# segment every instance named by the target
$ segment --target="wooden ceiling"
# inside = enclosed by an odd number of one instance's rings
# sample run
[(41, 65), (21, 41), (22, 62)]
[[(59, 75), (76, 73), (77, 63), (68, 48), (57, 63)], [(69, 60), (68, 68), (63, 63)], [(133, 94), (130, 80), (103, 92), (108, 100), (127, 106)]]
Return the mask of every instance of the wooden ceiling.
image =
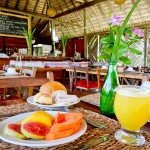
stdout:
[[(55, 24), (56, 34), (60, 39), (62, 32), (69, 34), (73, 37), (80, 37), (84, 35), (84, 11), (85, 9), (87, 16), (86, 14), (87, 22), (86, 20), (87, 28), (87, 34), (92, 34), (97, 32), (101, 32), (108, 31), (109, 27), (107, 23), (108, 17), (108, 12), (110, 11), (115, 14), (118, 15), (122, 16), (126, 16), (129, 11), (135, 2), (135, 0), (127, 0), (123, 5), (119, 5), (115, 4), (113, 0), (49, 0), (50, 5), (56, 9), (57, 13), (56, 17), (51, 18), (46, 14), (48, 6), (47, 0), (0, 0), (0, 10), (3, 12), (11, 12), (16, 14), (27, 15), (32, 15), (32, 28), (36, 28), (36, 35), (40, 34), (46, 27), (46, 26), (50, 20), (54, 20)], [(133, 26), (140, 25), (145, 26), (150, 24), (150, 0), (141, 0), (141, 1), (136, 10), (133, 14), (129, 22), (130, 25), (135, 25)]]

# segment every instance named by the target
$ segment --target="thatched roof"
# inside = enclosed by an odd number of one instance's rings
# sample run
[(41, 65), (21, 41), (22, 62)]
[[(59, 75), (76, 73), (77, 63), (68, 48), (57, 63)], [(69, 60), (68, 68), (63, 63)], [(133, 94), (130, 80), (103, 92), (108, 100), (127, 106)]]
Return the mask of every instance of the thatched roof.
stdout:
[[(122, 16), (126, 16), (129, 11), (135, 2), (135, 0), (126, 0), (125, 4), (119, 5), (115, 4), (113, 0), (49, 0), (51, 6), (55, 8), (57, 13), (56, 17), (51, 18), (47, 16), (46, 12), (47, 12), (48, 5), (47, 0), (0, 0), (0, 10), (6, 12), (12, 12), (24, 15), (28, 15), (31, 14), (32, 16), (32, 28), (37, 28), (36, 33), (37, 35), (44, 29), (47, 24), (51, 19), (55, 20), (55, 25), (56, 33), (59, 38), (61, 37), (62, 32), (67, 33), (68, 33), (73, 37), (79, 37), (84, 35), (84, 8), (86, 8), (87, 20), (87, 34), (91, 34), (97, 32), (101, 32), (108, 31), (109, 29), (107, 22), (108, 18), (108, 12), (110, 11), (115, 14)], [(129, 22), (130, 25), (141, 26), (143, 27), (150, 24), (150, 0), (141, 0), (141, 1), (137, 8), (134, 12)]]

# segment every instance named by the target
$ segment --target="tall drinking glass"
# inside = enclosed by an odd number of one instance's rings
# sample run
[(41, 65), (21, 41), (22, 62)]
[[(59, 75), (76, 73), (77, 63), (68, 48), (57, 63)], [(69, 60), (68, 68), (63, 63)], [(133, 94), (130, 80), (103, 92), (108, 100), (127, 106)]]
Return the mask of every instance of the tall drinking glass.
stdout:
[(116, 116), (120, 123), (122, 127), (122, 129), (118, 130), (115, 134), (115, 138), (119, 141), (123, 143), (130, 144), (136, 146), (142, 145), (145, 143), (145, 139), (143, 135), (141, 135), (139, 131), (142, 126), (147, 122), (150, 117), (150, 89), (138, 86), (131, 86), (125, 85), (117, 88), (114, 104), (114, 108)]

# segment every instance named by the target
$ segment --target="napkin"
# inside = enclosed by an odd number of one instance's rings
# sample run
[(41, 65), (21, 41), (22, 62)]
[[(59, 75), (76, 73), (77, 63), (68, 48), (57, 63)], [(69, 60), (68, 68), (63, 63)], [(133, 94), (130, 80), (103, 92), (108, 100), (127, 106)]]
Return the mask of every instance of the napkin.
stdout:
[(72, 103), (77, 102), (78, 98), (76, 95), (72, 95), (60, 94), (58, 93), (55, 98), (55, 102), (58, 103)]
[(144, 84), (143, 82), (141, 86), (146, 88), (150, 89), (150, 81), (145, 81)]
[(102, 66), (102, 69), (108, 69), (107, 66)]

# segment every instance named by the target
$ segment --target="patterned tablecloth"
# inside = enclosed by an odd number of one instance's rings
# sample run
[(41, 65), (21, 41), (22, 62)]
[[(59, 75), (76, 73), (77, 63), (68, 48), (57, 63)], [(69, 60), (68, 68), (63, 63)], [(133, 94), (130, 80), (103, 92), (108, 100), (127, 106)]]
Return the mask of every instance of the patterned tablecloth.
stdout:
[[(143, 132), (142, 134), (144, 135), (147, 141), (145, 145), (143, 146), (135, 147), (123, 144), (114, 139), (114, 134), (115, 132), (120, 126), (118, 122), (114, 120), (97, 113), (93, 112), (89, 110), (85, 110), (84, 108), (74, 106), (69, 108), (72, 111), (78, 111), (83, 113), (85, 118), (89, 118), (87, 119), (92, 120), (95, 122), (99, 122), (106, 126), (103, 127), (105, 128), (97, 128), (88, 124), (88, 127), (86, 133), (76, 140), (69, 143), (70, 144), (65, 144), (57, 146), (46, 148), (39, 148), (41, 149), (36, 148), (36, 150), (81, 150), (79, 147), (90, 140), (96, 139), (100, 137), (107, 137), (110, 139), (89, 149), (94, 150), (150, 150), (150, 133)], [(5, 119), (9, 116), (15, 115), (18, 114), (25, 112), (36, 111), (41, 109), (39, 108), (31, 105), (26, 103), (27, 104), (19, 104), (8, 106), (4, 106), (0, 107), (0, 115), (1, 113), (0, 121), (4, 120)], [(30, 148), (22, 146), (15, 145), (7, 143), (1, 140), (0, 141), (0, 150), (34, 150), (34, 148)]]
[(95, 93), (97, 94), (93, 94), (85, 96), (80, 97), (80, 100), (85, 102), (99, 107), (100, 105), (100, 93)]

